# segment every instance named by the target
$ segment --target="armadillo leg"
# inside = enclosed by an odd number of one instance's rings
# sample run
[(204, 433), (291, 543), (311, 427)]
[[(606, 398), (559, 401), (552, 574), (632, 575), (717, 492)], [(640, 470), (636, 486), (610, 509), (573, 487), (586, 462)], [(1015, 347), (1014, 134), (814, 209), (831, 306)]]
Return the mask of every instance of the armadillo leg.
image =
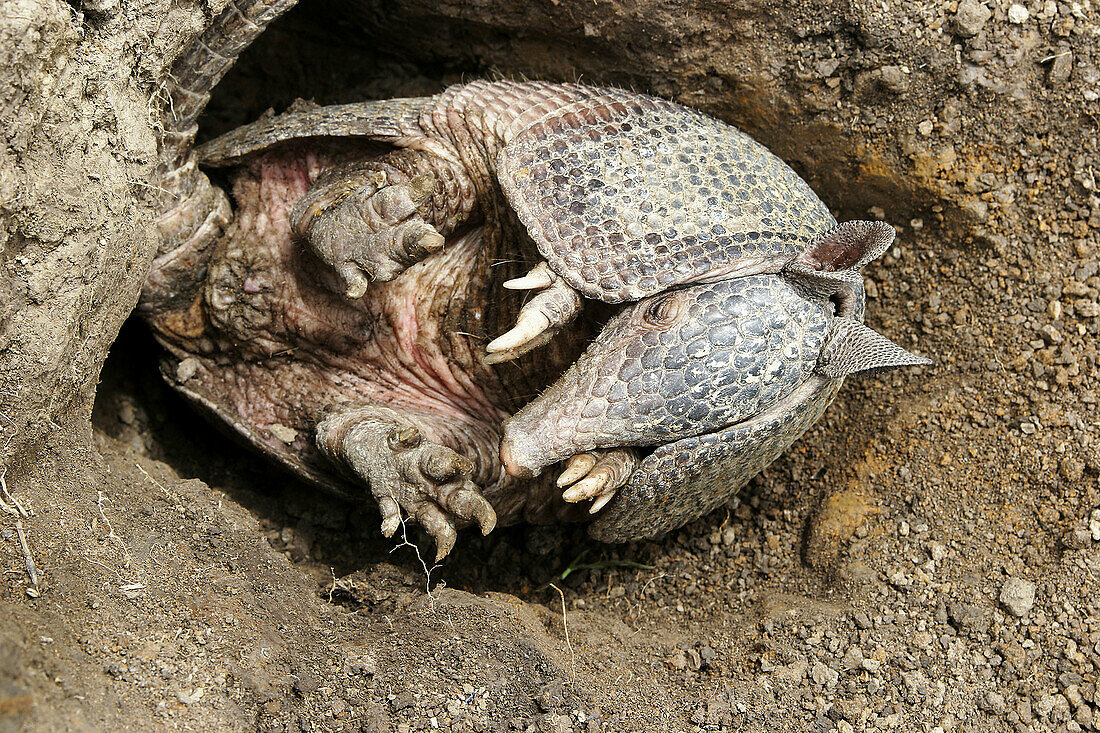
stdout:
[(392, 536), (406, 519), (415, 519), (433, 538), (437, 547), (436, 561), (443, 559), (455, 545), (457, 527), (476, 523), (484, 535), (496, 526), (497, 514), (472, 479), (475, 466), (471, 460), (432, 438), (436, 427), (429, 418), (382, 406), (368, 406), (344, 410), (328, 416), (317, 426), (316, 441), (321, 450), (334, 460), (344, 465), (366, 481), (382, 512), (381, 530), (386, 537)]
[(390, 281), (409, 267), (442, 248), (448, 236), (463, 224), (469, 223), (475, 210), (476, 200), (470, 180), (462, 167), (440, 157), (417, 150), (400, 150), (375, 160), (325, 172), (293, 208), (291, 219), (295, 232), (308, 241), (320, 257), (334, 268), (344, 279), (348, 297), (357, 298), (365, 294), (369, 281)]

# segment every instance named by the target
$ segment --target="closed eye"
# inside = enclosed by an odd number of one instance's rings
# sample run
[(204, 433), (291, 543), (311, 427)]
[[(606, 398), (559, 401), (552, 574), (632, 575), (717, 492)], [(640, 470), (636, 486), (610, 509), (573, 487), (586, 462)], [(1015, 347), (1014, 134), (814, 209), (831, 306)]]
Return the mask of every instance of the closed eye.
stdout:
[(676, 321), (683, 308), (682, 300), (675, 293), (670, 293), (657, 297), (646, 306), (643, 317), (646, 325), (655, 328), (666, 328)]

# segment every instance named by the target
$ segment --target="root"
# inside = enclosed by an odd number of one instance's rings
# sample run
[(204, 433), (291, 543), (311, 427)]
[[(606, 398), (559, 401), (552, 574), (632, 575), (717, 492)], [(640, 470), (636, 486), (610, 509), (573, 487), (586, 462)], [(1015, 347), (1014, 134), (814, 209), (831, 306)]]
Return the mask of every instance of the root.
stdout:
[(21, 518), (15, 522), (15, 526), (19, 542), (24, 555), (26, 569), (28, 577), (31, 583), (31, 587), (26, 589), (27, 594), (34, 599), (40, 595), (38, 587), (38, 573), (29, 546)]
[(407, 536), (407, 520), (404, 516), (399, 519), (401, 532), (401, 542), (393, 547), (390, 551), (391, 554), (402, 547), (409, 547), (413, 550), (425, 576), (426, 581), (425, 588), (426, 593), (429, 599), (431, 611), (435, 612), (435, 607), (436, 597), (432, 594), (431, 577), (433, 572), (442, 567), (441, 563), (437, 563), (429, 567), (423, 557), (418, 546), (414, 543), (410, 542)]

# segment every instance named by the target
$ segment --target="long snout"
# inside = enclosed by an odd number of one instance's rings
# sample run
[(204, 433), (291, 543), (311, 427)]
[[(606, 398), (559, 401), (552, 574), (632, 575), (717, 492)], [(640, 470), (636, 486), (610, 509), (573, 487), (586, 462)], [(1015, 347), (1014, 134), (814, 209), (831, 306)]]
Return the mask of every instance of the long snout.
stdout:
[(527, 478), (539, 475), (545, 467), (571, 456), (580, 449), (575, 443), (573, 431), (562, 425), (566, 416), (561, 410), (555, 409), (563, 404), (562, 395), (555, 393), (563, 391), (556, 386), (503, 422), (500, 458), (507, 473), (518, 478)]

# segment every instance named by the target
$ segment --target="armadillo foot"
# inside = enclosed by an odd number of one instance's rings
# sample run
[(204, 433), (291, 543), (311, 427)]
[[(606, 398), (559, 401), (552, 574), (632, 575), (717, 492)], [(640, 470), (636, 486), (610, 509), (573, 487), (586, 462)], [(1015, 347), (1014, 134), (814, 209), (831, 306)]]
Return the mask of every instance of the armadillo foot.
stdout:
[(503, 287), (515, 290), (539, 290), (540, 292), (519, 311), (516, 324), (512, 329), (487, 344), (486, 349), (485, 363), (492, 364), (514, 359), (546, 343), (579, 314), (582, 304), (581, 296), (548, 267), (547, 263), (543, 262), (534, 267), (527, 275), (505, 282)]
[(294, 232), (307, 240), (321, 258), (333, 267), (343, 280), (348, 298), (361, 298), (371, 281), (390, 281), (410, 266), (443, 247), (446, 238), (422, 216), (421, 208), (427, 205), (436, 189), (435, 175), (430, 172), (410, 176), (380, 160), (348, 168), (334, 169), (323, 174), (297, 203), (290, 216)]
[(384, 536), (391, 538), (403, 523), (402, 513), (419, 523), (435, 541), (437, 563), (451, 551), (457, 538), (457, 527), (476, 523), (484, 536), (496, 526), (496, 513), (477, 485), (470, 480), (474, 467), (472, 461), (445, 446), (427, 439), (419, 428), (395, 410), (382, 407), (366, 407), (329, 416), (317, 427), (316, 441), (321, 450), (333, 458), (344, 463), (365, 480), (378, 503), (382, 515), (381, 530)]
[(619, 488), (626, 484), (639, 462), (634, 449), (620, 448), (605, 451), (591, 452), (574, 455), (556, 481), (558, 488), (570, 487), (563, 492), (562, 497), (565, 501), (574, 503), (590, 499), (594, 499), (589, 511), (592, 515), (601, 510), (614, 496)]

